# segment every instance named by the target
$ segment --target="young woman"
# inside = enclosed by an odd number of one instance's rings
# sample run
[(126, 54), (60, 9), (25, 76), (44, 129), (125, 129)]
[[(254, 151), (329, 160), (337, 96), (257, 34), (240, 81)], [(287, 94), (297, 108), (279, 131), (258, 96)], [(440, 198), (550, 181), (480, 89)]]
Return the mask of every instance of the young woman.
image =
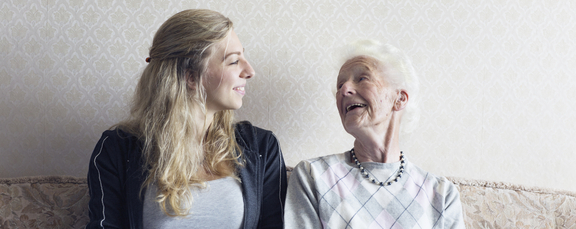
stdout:
[(254, 76), (254, 71), (244, 56), (244, 49), (233, 29), (233, 23), (221, 14), (210, 10), (187, 10), (176, 14), (163, 23), (155, 35), (146, 67), (138, 83), (128, 119), (117, 124), (114, 129), (105, 131), (95, 148), (90, 161), (88, 176), (90, 195), (89, 209), (90, 221), (86, 228), (283, 228), (283, 205), (286, 193), (286, 180), (285, 167), (277, 139), (271, 132), (253, 126), (248, 122), (233, 123), (233, 110), (241, 107), (247, 80)]

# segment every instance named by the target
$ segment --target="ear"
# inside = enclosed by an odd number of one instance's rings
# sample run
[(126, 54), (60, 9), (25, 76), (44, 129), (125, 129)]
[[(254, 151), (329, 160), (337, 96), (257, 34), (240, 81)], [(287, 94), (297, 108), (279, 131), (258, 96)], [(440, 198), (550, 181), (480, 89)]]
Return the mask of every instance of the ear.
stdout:
[(195, 78), (197, 78), (193, 76), (192, 73), (188, 73), (186, 77), (187, 79), (187, 87), (191, 90), (196, 90), (197, 88), (197, 84)]
[(394, 106), (394, 110), (396, 111), (400, 111), (404, 109), (406, 106), (409, 100), (409, 96), (406, 90), (404, 89), (399, 89), (397, 93), (398, 93)]

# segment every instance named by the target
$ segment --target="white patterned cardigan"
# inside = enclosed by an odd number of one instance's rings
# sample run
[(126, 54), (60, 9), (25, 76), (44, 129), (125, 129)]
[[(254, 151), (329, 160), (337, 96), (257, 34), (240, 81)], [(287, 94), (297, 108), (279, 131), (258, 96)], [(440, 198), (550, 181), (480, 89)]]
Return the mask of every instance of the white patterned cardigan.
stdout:
[[(289, 180), (285, 214), (286, 228), (346, 228), (355, 229), (390, 228), (464, 228), (463, 213), (458, 191), (455, 185), (443, 177), (439, 177), (425, 171), (406, 160), (405, 169), (401, 179), (389, 186), (382, 186), (372, 183), (362, 176), (359, 169), (350, 159), (350, 151), (344, 153), (331, 155), (302, 161), (294, 169)], [(379, 181), (386, 181), (395, 177), (401, 162), (391, 163), (366, 162), (361, 165), (367, 169), (372, 177)]]

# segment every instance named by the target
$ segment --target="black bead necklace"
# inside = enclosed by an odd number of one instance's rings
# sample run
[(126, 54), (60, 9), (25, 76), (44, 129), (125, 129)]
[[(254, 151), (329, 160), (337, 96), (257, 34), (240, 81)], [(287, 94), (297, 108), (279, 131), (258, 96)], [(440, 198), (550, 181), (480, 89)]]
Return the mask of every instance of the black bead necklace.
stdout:
[(350, 151), (354, 161), (360, 170), (362, 175), (371, 182), (375, 184), (377, 184), (381, 186), (387, 186), (391, 185), (391, 184), (399, 181), (402, 175), (404, 170), (405, 162), (404, 156), (402, 150), (400, 153), (400, 167), (398, 173), (394, 179), (390, 181), (386, 182), (376, 182), (376, 180), (370, 176), (366, 169), (364, 168), (358, 160), (355, 154), (354, 149), (353, 147)]

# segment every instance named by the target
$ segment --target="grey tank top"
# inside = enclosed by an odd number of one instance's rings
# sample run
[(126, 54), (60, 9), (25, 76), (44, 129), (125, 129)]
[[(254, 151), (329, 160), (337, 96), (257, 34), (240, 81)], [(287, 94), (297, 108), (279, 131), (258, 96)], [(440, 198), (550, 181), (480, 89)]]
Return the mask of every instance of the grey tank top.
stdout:
[(241, 185), (239, 181), (231, 177), (227, 177), (215, 180), (208, 181), (206, 189), (191, 188), (193, 195), (192, 207), (188, 216), (182, 217), (170, 217), (163, 213), (158, 203), (154, 201), (157, 188), (155, 184), (148, 187), (145, 193), (143, 212), (143, 221), (144, 229), (177, 228), (242, 228), (244, 212), (244, 205)]

